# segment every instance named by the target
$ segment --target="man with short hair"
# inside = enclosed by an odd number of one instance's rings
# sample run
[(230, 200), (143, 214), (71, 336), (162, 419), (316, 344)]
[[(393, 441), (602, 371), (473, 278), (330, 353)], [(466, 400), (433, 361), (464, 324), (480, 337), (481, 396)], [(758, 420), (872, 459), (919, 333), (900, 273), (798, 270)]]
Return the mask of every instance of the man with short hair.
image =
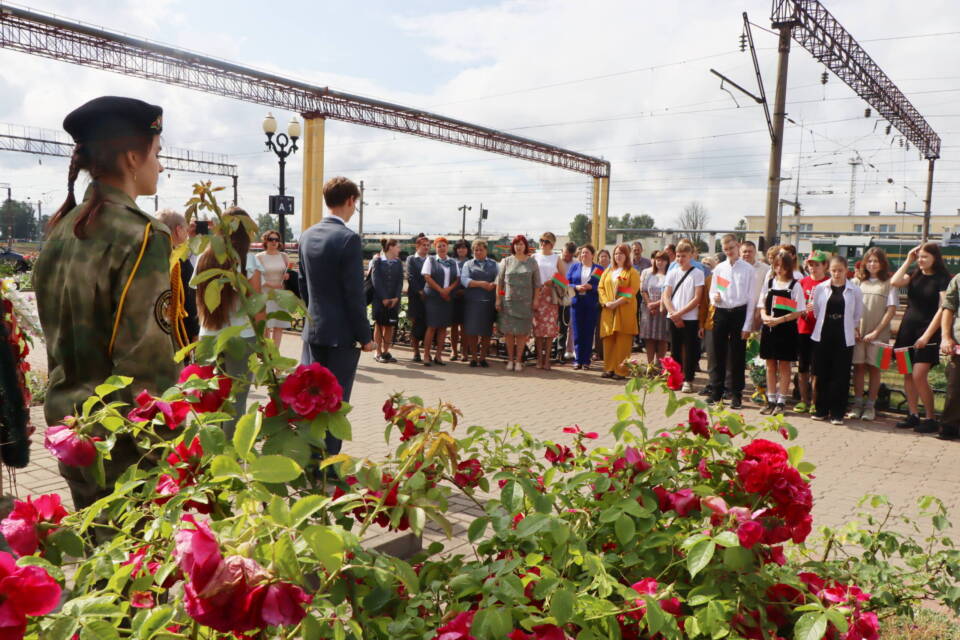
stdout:
[[(740, 258), (745, 262), (753, 267), (755, 275), (754, 286), (754, 300), (755, 304), (759, 298), (762, 287), (769, 269), (769, 265), (758, 259), (758, 253), (757, 248), (754, 242), (746, 239), (740, 246)], [(754, 318), (752, 319), (751, 330), (759, 330), (760, 326), (759, 321), (759, 310), (755, 306)]]
[(641, 272), (645, 269), (651, 267), (651, 260), (643, 256), (643, 246), (641, 241), (637, 240), (632, 243), (632, 259), (633, 267), (639, 272)]
[[(361, 243), (359, 235), (346, 227), (352, 217), (361, 194), (357, 185), (345, 177), (336, 177), (327, 181), (323, 188), (323, 197), (329, 213), (318, 223), (312, 226), (301, 234), (299, 252), (301, 293), (308, 310), (308, 327), (303, 337), (313, 362), (320, 363), (332, 372), (343, 389), (343, 400), (349, 402), (361, 350), (370, 352), (375, 348), (366, 311)], [(326, 437), (327, 456), (339, 453), (342, 442), (328, 433)]]
[(750, 335), (757, 298), (754, 294), (755, 273), (753, 267), (740, 258), (740, 245), (735, 235), (727, 234), (722, 237), (722, 247), (727, 259), (718, 265), (713, 272), (708, 297), (715, 309), (713, 322), (712, 359), (713, 365), (710, 371), (710, 383), (712, 394), (708, 400), (710, 404), (718, 403), (723, 396), (728, 373), (731, 383), (731, 408), (739, 410), (742, 406), (742, 396), (745, 383), (745, 341)]

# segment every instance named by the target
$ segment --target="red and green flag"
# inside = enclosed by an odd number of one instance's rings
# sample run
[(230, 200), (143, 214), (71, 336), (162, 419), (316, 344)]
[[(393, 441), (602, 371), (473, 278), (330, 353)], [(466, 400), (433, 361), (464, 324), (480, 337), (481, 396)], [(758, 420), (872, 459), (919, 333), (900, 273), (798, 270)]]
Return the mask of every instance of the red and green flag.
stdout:
[(780, 296), (774, 296), (773, 303), (773, 308), (784, 310), (791, 312), (795, 312), (798, 310), (796, 302), (791, 298)]
[(893, 356), (893, 348), (891, 345), (882, 343), (875, 345), (878, 347), (873, 365), (880, 369), (885, 370), (889, 370)]
[(590, 279), (598, 281), (600, 280), (603, 272), (603, 268), (598, 265), (594, 265), (591, 271), (590, 275)]
[(719, 291), (724, 292), (728, 291), (729, 285), (730, 285), (730, 281), (726, 279), (721, 276), (716, 276), (715, 283), (716, 281), (716, 287)]
[(910, 374), (913, 370), (913, 365), (909, 350), (911, 348), (907, 347), (906, 348), (896, 349), (895, 351), (895, 355), (898, 373), (903, 374)]
[(617, 289), (617, 297), (628, 298), (633, 298), (635, 292), (632, 288), (624, 286), (619, 286)]
[(569, 286), (569, 282), (563, 274), (557, 271), (552, 278), (552, 282), (553, 282), (559, 286), (564, 287)]

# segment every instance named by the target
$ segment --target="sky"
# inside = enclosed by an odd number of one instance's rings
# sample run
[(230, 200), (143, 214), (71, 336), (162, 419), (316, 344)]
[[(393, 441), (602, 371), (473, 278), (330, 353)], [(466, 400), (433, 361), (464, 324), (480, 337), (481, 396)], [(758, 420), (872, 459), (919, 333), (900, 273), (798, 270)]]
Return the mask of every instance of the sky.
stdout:
[[(722, 90), (712, 67), (756, 93), (756, 81), (749, 53), (739, 51), (743, 10), (749, 13), (766, 91), (772, 101), (775, 88), (776, 36), (769, 31), (770, 0), (688, 0), (679, 3), (642, 0), (507, 0), (498, 2), (369, 0), (363, 3), (292, 0), (284, 3), (208, 0), (158, 0), (148, 5), (130, 0), (50, 0), (26, 7), (187, 49), (318, 85), (423, 109), (608, 159), (611, 163), (610, 216), (649, 214), (661, 228), (671, 227), (686, 204), (698, 200), (708, 211), (711, 228), (731, 228), (745, 215), (763, 215), (770, 141), (761, 108), (740, 92)], [(461, 205), (468, 204), (466, 231), (475, 231), (481, 203), (489, 212), (485, 233), (566, 233), (573, 216), (589, 211), (590, 179), (583, 175), (392, 132), (327, 121), (325, 176), (344, 175), (365, 183), (365, 231), (403, 234), (460, 232)], [(801, 201), (803, 213), (814, 215), (879, 212), (904, 218), (897, 210), (922, 211), (928, 163), (895, 132), (885, 134), (886, 124), (834, 74), (821, 84), (824, 67), (794, 41), (790, 58), (782, 197)], [(60, 130), (64, 115), (87, 100), (105, 94), (133, 96), (164, 107), (164, 146), (226, 154), (239, 168), (239, 204), (256, 217), (278, 185), (277, 158), (265, 149), (261, 123), (267, 108), (0, 48), (0, 134), (6, 124)], [(925, 117), (944, 142), (934, 181), (933, 213), (960, 214), (960, 5), (952, 1), (822, 0)], [(45, 213), (56, 209), (65, 197), (66, 160), (0, 150), (0, 185), (9, 184), (15, 199), (41, 201)], [(228, 179), (169, 172), (159, 181), (159, 207), (181, 208), (199, 178), (228, 186)], [(286, 187), (301, 204), (302, 157), (296, 153), (287, 163)], [(295, 114), (274, 112), (282, 131)], [(142, 208), (153, 210), (153, 200), (141, 199)]]

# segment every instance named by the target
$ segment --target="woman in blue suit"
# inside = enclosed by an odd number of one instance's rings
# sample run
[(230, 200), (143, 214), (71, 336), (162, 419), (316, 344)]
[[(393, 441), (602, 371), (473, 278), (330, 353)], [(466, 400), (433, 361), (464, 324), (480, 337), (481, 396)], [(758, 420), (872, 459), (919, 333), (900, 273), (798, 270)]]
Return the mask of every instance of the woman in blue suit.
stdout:
[(594, 338), (599, 312), (598, 286), (603, 268), (593, 262), (595, 251), (593, 245), (587, 244), (580, 247), (579, 262), (575, 262), (568, 270), (567, 276), (570, 286), (574, 288), (575, 294), (571, 303), (571, 322), (573, 329), (575, 352), (575, 370), (586, 370), (590, 367)]

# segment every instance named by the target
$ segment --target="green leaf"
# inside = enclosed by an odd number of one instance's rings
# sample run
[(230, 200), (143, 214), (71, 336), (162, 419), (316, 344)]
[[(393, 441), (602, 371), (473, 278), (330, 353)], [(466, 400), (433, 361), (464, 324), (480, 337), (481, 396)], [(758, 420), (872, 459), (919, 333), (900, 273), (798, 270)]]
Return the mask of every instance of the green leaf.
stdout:
[(312, 525), (303, 531), (303, 536), (317, 558), (328, 572), (332, 573), (338, 570), (343, 564), (344, 543), (342, 537), (334, 530), (329, 527), (317, 525)]
[(290, 514), (290, 510), (286, 500), (278, 496), (272, 496), (272, 497), (268, 505), (268, 510), (271, 517), (281, 526), (289, 526), (291, 518)]
[(76, 631), (79, 621), (76, 617), (70, 616), (64, 616), (57, 619), (54, 623), (42, 636), (47, 640), (67, 640), (73, 636)]
[(289, 535), (281, 534), (273, 546), (274, 550), (274, 561), (276, 566), (279, 570), (280, 575), (296, 583), (301, 582), (302, 577), (296, 551)]
[(557, 621), (557, 625), (565, 625), (572, 618), (575, 601), (575, 596), (569, 589), (558, 589), (551, 598), (550, 603), (550, 615), (554, 617)]
[(352, 431), (350, 423), (344, 415), (338, 413), (330, 415), (330, 420), (328, 424), (328, 429), (333, 436), (343, 441), (348, 441), (352, 440)]
[(254, 479), (265, 483), (286, 483), (294, 480), (302, 475), (302, 469), (293, 459), (279, 455), (265, 455), (257, 458), (249, 465), (249, 469)]
[(787, 449), (789, 463), (796, 468), (802, 460), (804, 456), (804, 448), (798, 445), (795, 445)]
[(58, 548), (65, 553), (76, 558), (83, 558), (84, 543), (82, 539), (73, 529), (61, 528), (54, 531), (48, 538), (48, 543), (52, 543)]
[(204, 303), (207, 309), (212, 312), (216, 310), (219, 306), (221, 301), (221, 291), (224, 284), (222, 280), (215, 280), (208, 283), (204, 292)]
[(714, 541), (718, 544), (724, 547), (736, 547), (740, 546), (739, 537), (734, 531), (724, 531), (714, 537)]
[(621, 545), (625, 546), (634, 539), (636, 532), (636, 527), (632, 518), (626, 514), (622, 514), (616, 521), (614, 526), (615, 534)]
[(237, 462), (231, 457), (224, 455), (218, 455), (213, 458), (210, 465), (210, 471), (214, 479), (232, 477), (242, 477), (243, 471)]
[(617, 406), (616, 414), (619, 421), (623, 421), (627, 420), (630, 416), (632, 412), (632, 408), (630, 404), (626, 403), (622, 403)]
[(472, 627), (472, 633), (491, 640), (504, 638), (513, 630), (513, 622), (509, 610), (500, 606), (496, 606), (482, 609), (476, 614)]
[(80, 640), (119, 640), (119, 634), (114, 625), (104, 620), (95, 619), (85, 621), (82, 625), (80, 633)]
[(375, 614), (383, 608), (394, 596), (396, 592), (392, 589), (377, 585), (363, 600), (363, 610), (371, 614)]
[(174, 613), (172, 607), (165, 605), (161, 605), (152, 610), (137, 630), (136, 638), (146, 640), (153, 636), (160, 629), (165, 628), (173, 617)]
[(665, 411), (665, 416), (670, 417), (674, 414), (679, 406), (680, 406), (676, 395), (672, 389), (668, 389), (668, 394), (667, 405)]
[(543, 514), (534, 513), (521, 520), (517, 527), (516, 532), (519, 537), (528, 537), (533, 535), (547, 527), (552, 520)]
[(233, 438), (233, 445), (239, 456), (245, 459), (248, 458), (261, 427), (260, 413), (257, 410), (251, 413), (249, 412), (239, 418)]
[[(302, 640), (321, 640), (324, 632), (324, 627), (309, 614), (301, 621)], [(343, 633), (342, 626), (338, 620), (337, 625), (340, 629), (341, 636)]]
[(652, 636), (662, 631), (667, 624), (667, 620), (665, 612), (660, 607), (658, 602), (653, 598), (649, 596), (643, 596), (647, 605), (644, 617), (648, 630)]
[(295, 528), (300, 526), (327, 502), (327, 497), (319, 495), (308, 495), (298, 500), (290, 509), (290, 526)]
[(728, 547), (723, 552), (723, 562), (724, 566), (734, 571), (742, 571), (751, 567), (755, 559), (755, 555), (753, 551), (742, 547)]
[(821, 612), (809, 612), (800, 617), (797, 622), (794, 629), (794, 640), (821, 640), (826, 631), (828, 620), (826, 615)]
[(712, 540), (705, 540), (697, 543), (691, 548), (687, 556), (687, 568), (692, 578), (707, 566), (713, 557), (716, 547), (716, 543)]

